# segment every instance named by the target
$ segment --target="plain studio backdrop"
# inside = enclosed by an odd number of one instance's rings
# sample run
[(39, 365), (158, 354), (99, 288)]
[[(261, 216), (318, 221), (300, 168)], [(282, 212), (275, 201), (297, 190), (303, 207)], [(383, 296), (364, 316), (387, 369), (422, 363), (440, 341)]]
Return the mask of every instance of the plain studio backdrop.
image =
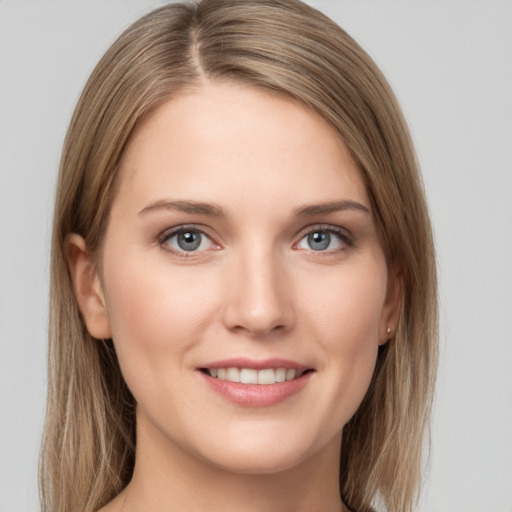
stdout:
[[(508, 0), (467, 1), (390, 0), (310, 0), (311, 4), (332, 17), (364, 46), (383, 70), (397, 94), (409, 121), (420, 159), (434, 223), (440, 270), (441, 300), (441, 363), (433, 418), (431, 468), (425, 479), (419, 512), (512, 512), (512, 197), (512, 2)], [(37, 512), (37, 456), (44, 415), (49, 251), (53, 196), (61, 146), (74, 105), (91, 70), (111, 42), (130, 22), (162, 2), (147, 0), (0, 0), (0, 512)]]

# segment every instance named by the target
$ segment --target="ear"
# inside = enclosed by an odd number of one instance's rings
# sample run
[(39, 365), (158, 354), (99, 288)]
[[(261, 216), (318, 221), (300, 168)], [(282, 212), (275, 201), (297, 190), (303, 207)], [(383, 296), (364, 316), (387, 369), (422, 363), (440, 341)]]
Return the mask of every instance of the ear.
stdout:
[(379, 345), (383, 345), (386, 343), (395, 335), (399, 319), (403, 295), (404, 284), (402, 274), (396, 271), (391, 271), (388, 277), (388, 281), (386, 297), (383, 307), (379, 325), (379, 331), (378, 335), (379, 341)]
[(88, 252), (85, 241), (80, 235), (74, 234), (70, 234), (66, 239), (66, 251), (68, 262), (76, 299), (86, 325), (88, 331), (91, 336), (97, 339), (107, 339), (112, 337), (109, 318), (102, 285), (97, 269), (96, 263), (92, 254)]

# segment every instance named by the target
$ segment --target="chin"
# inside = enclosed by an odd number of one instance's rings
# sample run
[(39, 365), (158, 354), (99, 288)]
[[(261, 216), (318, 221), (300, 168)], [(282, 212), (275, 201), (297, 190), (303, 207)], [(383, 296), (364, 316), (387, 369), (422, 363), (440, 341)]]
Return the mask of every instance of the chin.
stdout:
[(303, 455), (301, 456), (297, 453), (284, 453), (266, 452), (260, 451), (256, 453), (252, 451), (248, 451), (243, 453), (224, 454), (213, 459), (206, 460), (212, 465), (227, 472), (243, 475), (268, 475), (280, 473), (291, 469), (300, 465), (307, 457)]
[(269, 475), (286, 471), (299, 466), (305, 462), (310, 461), (320, 454), (330, 450), (339, 457), (341, 434), (337, 435), (332, 439), (325, 442), (319, 439), (312, 439), (308, 433), (300, 433), (303, 435), (284, 435), (278, 431), (267, 431), (264, 435), (263, 431), (256, 435), (235, 439), (227, 437), (221, 440), (222, 444), (210, 444), (207, 453), (203, 453), (203, 459), (221, 469), (237, 474)]

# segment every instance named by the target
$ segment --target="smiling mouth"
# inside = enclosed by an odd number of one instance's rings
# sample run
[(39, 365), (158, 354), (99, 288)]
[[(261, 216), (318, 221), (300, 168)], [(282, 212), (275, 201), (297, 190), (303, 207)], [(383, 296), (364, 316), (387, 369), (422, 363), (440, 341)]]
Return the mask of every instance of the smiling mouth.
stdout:
[(280, 368), (268, 368), (259, 370), (251, 368), (245, 368), (229, 367), (227, 368), (203, 368), (201, 371), (214, 378), (221, 380), (225, 380), (236, 383), (249, 384), (269, 385), (298, 379), (307, 373), (313, 370), (304, 370)]

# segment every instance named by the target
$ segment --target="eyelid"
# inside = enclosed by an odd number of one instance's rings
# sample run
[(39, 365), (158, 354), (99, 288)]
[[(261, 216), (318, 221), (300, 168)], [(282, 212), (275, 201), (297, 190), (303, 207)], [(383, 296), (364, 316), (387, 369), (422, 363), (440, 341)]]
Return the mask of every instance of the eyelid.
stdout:
[(176, 250), (169, 245), (166, 245), (166, 241), (170, 239), (173, 236), (181, 232), (191, 231), (195, 231), (208, 238), (215, 247), (213, 248), (218, 250), (221, 246), (216, 240), (216, 238), (211, 229), (206, 226), (198, 224), (181, 224), (167, 228), (160, 233), (157, 238), (158, 245), (165, 251), (183, 258), (188, 258), (202, 254), (207, 251), (180, 251)]
[[(161, 232), (157, 237), (158, 245), (165, 251), (183, 258), (188, 258), (200, 255), (207, 251), (190, 252), (174, 250), (170, 245), (165, 246), (165, 242), (174, 235), (189, 230), (198, 232), (207, 237), (215, 247), (213, 249), (221, 249), (221, 244), (216, 240), (218, 238), (212, 230), (204, 225), (190, 223), (192, 224), (181, 224), (167, 228)], [(330, 224), (312, 224), (301, 229), (295, 238), (296, 240), (292, 246), (297, 249), (298, 245), (304, 237), (316, 231), (331, 233), (339, 236), (345, 247), (332, 251), (319, 251), (317, 252), (333, 253), (354, 245), (354, 237), (350, 231), (343, 227)]]
[[(322, 232), (333, 233), (339, 236), (346, 247), (352, 247), (354, 244), (354, 237), (352, 233), (347, 229), (343, 227), (330, 224), (314, 224), (308, 226), (304, 228), (297, 234), (296, 238), (296, 242), (294, 244), (294, 249), (301, 242), (304, 237), (314, 232)], [(320, 252), (332, 253), (337, 251), (317, 251)]]

